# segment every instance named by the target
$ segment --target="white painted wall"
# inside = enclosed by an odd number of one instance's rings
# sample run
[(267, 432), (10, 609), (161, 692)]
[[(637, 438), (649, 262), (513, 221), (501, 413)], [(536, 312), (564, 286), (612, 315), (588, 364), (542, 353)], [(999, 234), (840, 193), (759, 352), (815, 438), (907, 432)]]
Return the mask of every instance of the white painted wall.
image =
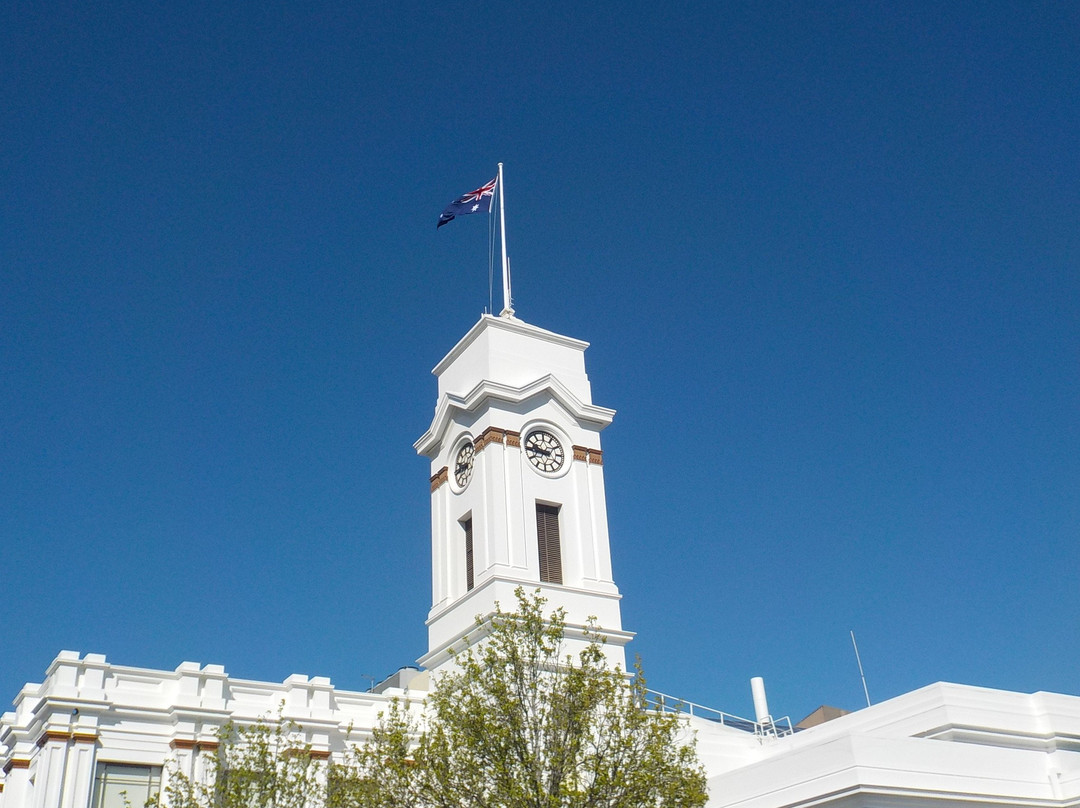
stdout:
[(161, 766), (175, 759), (187, 773), (198, 771), (214, 748), (217, 730), (229, 720), (244, 723), (276, 718), (280, 706), (283, 716), (302, 726), (302, 740), (319, 753), (341, 754), (348, 739), (364, 739), (378, 716), (393, 697), (406, 695), (403, 689), (390, 689), (381, 694), (336, 690), (327, 678), (293, 675), (280, 684), (229, 678), (222, 666), (184, 662), (171, 672), (112, 665), (101, 655), (62, 651), (49, 667), (42, 684), (26, 684), (15, 701), (15, 710), (0, 717), (0, 808), (89, 808), (96, 764), (108, 762)]
[(1046, 693), (1023, 694), (940, 682), (786, 737), (762, 739), (748, 755), (715, 743), (716, 729), (698, 727), (703, 751), (716, 747), (709, 759), (710, 806), (762, 808), (809, 805), (836, 806), (979, 806), (1002, 805), (1060, 806), (1080, 804), (1080, 697)]
[[(593, 616), (608, 640), (605, 650), (612, 662), (625, 668), (624, 644), (633, 636), (622, 629), (618, 590), (612, 577), (600, 433), (612, 420), (613, 411), (593, 405), (584, 360), (585, 342), (564, 337), (511, 318), (484, 316), (433, 370), (438, 379), (438, 398), (432, 425), (416, 444), (417, 451), (430, 458), (432, 478), (447, 477), (432, 490), (432, 606), (429, 616), (429, 651), (419, 662), (434, 669), (447, 661), (449, 648), (475, 629), (477, 617), (489, 616), (498, 602), (505, 610), (514, 610), (516, 587), (541, 588), (551, 608), (565, 608), (568, 625), (582, 626)], [(477, 446), (472, 479), (464, 489), (453, 480), (456, 457), (463, 442), (475, 441), (491, 428), (516, 434), (522, 443), (533, 429), (542, 429), (556, 435), (567, 457), (558, 472), (544, 473), (531, 466), (521, 446), (503, 439)], [(560, 506), (562, 584), (541, 583), (535, 509), (538, 502)], [(463, 519), (472, 519), (474, 555), (474, 590), (467, 591)]]

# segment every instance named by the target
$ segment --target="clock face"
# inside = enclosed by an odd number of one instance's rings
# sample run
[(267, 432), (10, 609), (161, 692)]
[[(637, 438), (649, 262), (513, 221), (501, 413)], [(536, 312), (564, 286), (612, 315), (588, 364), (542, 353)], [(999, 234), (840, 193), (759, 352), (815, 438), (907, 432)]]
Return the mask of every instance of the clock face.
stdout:
[(464, 489), (470, 482), (473, 470), (475, 451), (473, 444), (467, 441), (460, 449), (455, 460), (454, 478), (459, 488)]
[(552, 433), (542, 430), (535, 430), (528, 434), (524, 443), (526, 455), (531, 463), (538, 469), (545, 472), (554, 472), (562, 467), (564, 460), (564, 451), (558, 439)]

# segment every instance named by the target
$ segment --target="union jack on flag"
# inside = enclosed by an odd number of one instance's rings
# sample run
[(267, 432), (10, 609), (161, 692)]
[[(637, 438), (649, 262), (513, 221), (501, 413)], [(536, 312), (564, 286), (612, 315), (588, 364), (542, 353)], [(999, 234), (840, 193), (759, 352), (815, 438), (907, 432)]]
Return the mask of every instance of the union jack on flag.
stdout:
[(494, 191), (497, 181), (497, 177), (488, 183), (475, 190), (465, 194), (450, 204), (440, 215), (437, 225), (437, 229), (453, 220), (458, 215), (489, 212), (493, 198)]

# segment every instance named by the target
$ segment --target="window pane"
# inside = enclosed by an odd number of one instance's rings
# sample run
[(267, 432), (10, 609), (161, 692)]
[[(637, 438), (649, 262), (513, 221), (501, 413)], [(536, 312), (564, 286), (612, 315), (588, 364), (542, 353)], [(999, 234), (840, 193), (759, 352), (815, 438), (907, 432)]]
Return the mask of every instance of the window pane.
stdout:
[(161, 768), (155, 767), (110, 763), (101, 763), (98, 768), (95, 785), (93, 808), (142, 808), (150, 798), (156, 795), (160, 791)]

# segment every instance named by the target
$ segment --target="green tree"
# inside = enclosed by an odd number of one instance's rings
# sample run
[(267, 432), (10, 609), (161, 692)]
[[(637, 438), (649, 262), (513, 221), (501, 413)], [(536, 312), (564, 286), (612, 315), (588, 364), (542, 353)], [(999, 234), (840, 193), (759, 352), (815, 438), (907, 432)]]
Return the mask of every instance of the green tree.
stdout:
[(212, 775), (204, 782), (192, 779), (172, 765), (165, 793), (151, 803), (172, 808), (323, 808), (325, 792), (325, 763), (311, 756), (311, 746), (299, 740), (300, 726), (279, 715), (275, 722), (260, 721), (247, 727), (228, 722), (218, 732), (219, 746), (213, 758)]
[(566, 653), (564, 612), (543, 613), (546, 602), (539, 594), (528, 595), (518, 589), (518, 611), (507, 613), (498, 608), (488, 623), (478, 623), (475, 641), (455, 656), (456, 668), (439, 676), (422, 704), (394, 700), (363, 743), (352, 744), (341, 758), (327, 764), (312, 759), (309, 748), (295, 741), (297, 726), (279, 717), (277, 723), (223, 729), (212, 782), (202, 786), (173, 771), (163, 802), (170, 808), (699, 808), (707, 801), (705, 779), (689, 728), (678, 715), (645, 710), (645, 681), (639, 666), (633, 676), (607, 664), (601, 640), (591, 626), (586, 631), (587, 644), (576, 656)]
[(371, 742), (363, 749), (359, 765), (373, 791), (369, 796), (379, 808), (646, 808), (697, 808), (706, 802), (705, 778), (687, 727), (677, 715), (645, 711), (645, 680), (638, 665), (633, 677), (608, 666), (599, 637), (591, 628), (585, 633), (590, 642), (576, 657), (565, 653), (565, 617), (562, 609), (544, 616), (545, 600), (538, 593), (530, 596), (518, 589), (518, 611), (506, 614), (498, 608), (480, 641), (456, 655), (457, 670), (439, 676), (417, 720), (400, 704), (383, 716)]

